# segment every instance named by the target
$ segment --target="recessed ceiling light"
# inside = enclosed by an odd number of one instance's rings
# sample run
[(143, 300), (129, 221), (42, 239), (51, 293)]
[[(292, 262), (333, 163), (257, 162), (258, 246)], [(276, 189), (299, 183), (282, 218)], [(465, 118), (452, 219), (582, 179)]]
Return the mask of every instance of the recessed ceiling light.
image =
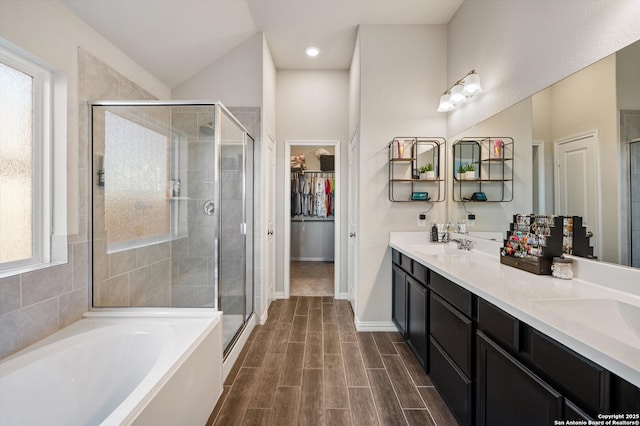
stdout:
[(315, 47), (309, 47), (305, 49), (305, 53), (310, 57), (314, 57), (318, 56), (320, 52), (319, 48)]

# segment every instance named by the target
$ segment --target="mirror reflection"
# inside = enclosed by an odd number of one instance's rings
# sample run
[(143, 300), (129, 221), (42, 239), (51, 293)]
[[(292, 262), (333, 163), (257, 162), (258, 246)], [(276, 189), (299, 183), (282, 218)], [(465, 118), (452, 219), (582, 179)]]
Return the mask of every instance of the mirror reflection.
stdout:
[[(513, 130), (516, 124), (531, 134), (516, 140), (516, 154), (523, 159), (516, 167), (516, 176), (531, 188), (531, 192), (526, 191), (516, 196), (522, 200), (509, 207), (503, 207), (505, 219), (514, 210), (531, 208), (531, 213), (582, 216), (585, 228), (594, 235), (590, 242), (598, 259), (640, 268), (640, 40), (555, 84), (489, 119), (497, 129), (506, 128)], [(525, 114), (518, 114), (518, 123), (514, 124), (514, 110), (530, 111), (529, 119)], [(495, 223), (486, 230), (504, 231)], [(488, 214), (477, 209), (479, 221)], [(530, 200), (521, 201), (530, 195)]]

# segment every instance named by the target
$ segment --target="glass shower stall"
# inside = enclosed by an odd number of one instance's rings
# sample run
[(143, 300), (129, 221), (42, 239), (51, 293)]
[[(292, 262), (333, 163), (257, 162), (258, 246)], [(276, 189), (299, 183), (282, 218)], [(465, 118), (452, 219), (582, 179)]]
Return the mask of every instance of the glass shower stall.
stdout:
[(92, 305), (94, 309), (140, 307), (173, 308), (211, 308), (223, 311), (223, 327), (225, 356), (254, 312), (253, 241), (254, 141), (239, 121), (220, 102), (98, 101), (91, 104), (91, 177)]

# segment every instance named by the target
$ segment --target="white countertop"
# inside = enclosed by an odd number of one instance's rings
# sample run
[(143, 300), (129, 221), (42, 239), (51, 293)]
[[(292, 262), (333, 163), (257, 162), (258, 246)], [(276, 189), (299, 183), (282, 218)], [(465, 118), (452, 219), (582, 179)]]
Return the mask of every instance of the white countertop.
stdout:
[[(640, 388), (640, 278), (640, 270), (590, 262), (577, 259), (574, 266), (574, 278), (576, 269), (582, 272), (572, 280), (564, 280), (545, 275), (540, 276), (499, 263), (499, 248), (502, 243), (476, 240), (476, 248), (470, 251), (458, 250), (455, 244), (429, 243), (427, 232), (391, 232), (389, 245), (496, 306)], [(602, 282), (587, 282), (583, 276), (600, 280)], [(598, 269), (604, 269), (606, 273), (598, 273)]]

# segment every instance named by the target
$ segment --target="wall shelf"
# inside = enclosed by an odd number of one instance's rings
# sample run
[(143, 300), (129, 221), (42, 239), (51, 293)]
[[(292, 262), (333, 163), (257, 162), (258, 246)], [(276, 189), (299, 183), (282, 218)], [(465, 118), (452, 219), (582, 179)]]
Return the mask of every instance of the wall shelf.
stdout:
[[(395, 137), (388, 145), (388, 157), (389, 179), (388, 177), (389, 200), (393, 202), (443, 202), (446, 197), (446, 186), (444, 177), (446, 176), (446, 162), (444, 158), (446, 151), (446, 139), (437, 137)], [(419, 168), (431, 164), (433, 168), (433, 177), (428, 178), (423, 174), (419, 174)], [(421, 192), (428, 193), (428, 200), (412, 200), (412, 194)]]
[[(509, 137), (467, 137), (455, 141), (453, 145), (453, 200), (458, 202), (475, 201), (471, 199), (473, 193), (480, 192), (485, 193), (487, 200), (478, 202), (509, 202), (513, 201), (514, 141)], [(474, 166), (473, 177), (465, 178), (464, 174), (459, 174), (459, 167)]]

